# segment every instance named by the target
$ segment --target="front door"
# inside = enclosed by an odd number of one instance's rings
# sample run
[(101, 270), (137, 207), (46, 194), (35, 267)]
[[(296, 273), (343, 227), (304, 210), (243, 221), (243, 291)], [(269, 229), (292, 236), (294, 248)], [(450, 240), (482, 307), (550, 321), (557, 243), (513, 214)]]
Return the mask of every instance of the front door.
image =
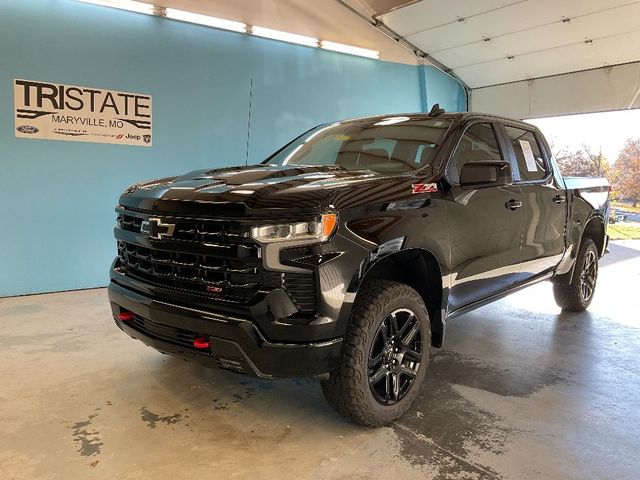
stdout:
[(448, 313), (455, 310), (508, 289), (515, 284), (519, 273), (521, 260), (522, 208), (522, 195), (519, 186), (500, 186), (472, 189), (462, 189), (459, 185), (459, 172), (465, 162), (510, 160), (502, 151), (496, 138), (496, 126), (490, 123), (476, 123), (467, 127), (449, 163), (447, 175), (452, 186), (451, 195), (447, 204), (447, 213), (451, 250), (451, 278)]

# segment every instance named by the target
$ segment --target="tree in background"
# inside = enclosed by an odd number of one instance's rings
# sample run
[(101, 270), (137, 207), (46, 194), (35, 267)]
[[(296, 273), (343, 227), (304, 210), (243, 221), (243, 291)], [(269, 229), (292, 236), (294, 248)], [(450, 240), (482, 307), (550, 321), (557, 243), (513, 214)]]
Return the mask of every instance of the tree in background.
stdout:
[(609, 170), (609, 165), (607, 160), (600, 149), (597, 153), (592, 152), (588, 146), (583, 145), (582, 148), (572, 152), (565, 149), (557, 149), (552, 146), (553, 155), (559, 167), (562, 174), (566, 176), (593, 176), (597, 177), (608, 176)]
[(635, 208), (640, 200), (640, 138), (633, 139), (629, 138), (626, 142), (617, 159), (612, 169), (611, 175), (612, 189), (613, 187), (615, 197), (632, 201)]

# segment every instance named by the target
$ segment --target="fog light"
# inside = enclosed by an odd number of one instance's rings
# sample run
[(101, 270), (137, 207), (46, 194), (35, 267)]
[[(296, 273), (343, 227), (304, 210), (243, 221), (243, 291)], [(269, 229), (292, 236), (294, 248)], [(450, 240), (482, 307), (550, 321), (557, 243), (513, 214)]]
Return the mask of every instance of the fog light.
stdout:
[(206, 349), (210, 348), (210, 342), (208, 338), (204, 337), (198, 337), (193, 340), (193, 346), (198, 349)]

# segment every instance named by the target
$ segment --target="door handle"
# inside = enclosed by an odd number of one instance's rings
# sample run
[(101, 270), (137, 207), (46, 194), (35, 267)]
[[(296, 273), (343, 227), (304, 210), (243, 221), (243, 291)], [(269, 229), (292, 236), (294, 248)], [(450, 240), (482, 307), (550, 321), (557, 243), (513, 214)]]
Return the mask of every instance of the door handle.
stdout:
[(511, 199), (505, 203), (505, 208), (509, 209), (509, 210), (513, 211), (521, 207), (522, 207), (522, 202), (514, 199)]
[(566, 198), (565, 196), (561, 195), (557, 195), (552, 198), (553, 202), (557, 204), (561, 204), (565, 202)]

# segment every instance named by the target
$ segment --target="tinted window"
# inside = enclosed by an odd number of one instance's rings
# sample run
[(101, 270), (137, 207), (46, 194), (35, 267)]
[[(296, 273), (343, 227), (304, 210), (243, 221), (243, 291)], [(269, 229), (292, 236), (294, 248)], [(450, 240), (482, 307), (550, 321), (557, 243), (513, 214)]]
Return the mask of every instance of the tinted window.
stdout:
[(450, 125), (450, 120), (419, 117), (391, 117), (384, 119), (352, 121), (318, 127), (298, 138), (268, 159), (265, 163), (283, 165), (339, 165), (350, 170), (370, 170), (383, 173), (396, 173), (413, 171), (430, 163), (433, 159), (435, 153)]
[(508, 137), (512, 144), (515, 154), (520, 174), (520, 181), (524, 182), (529, 181), (542, 180), (547, 174), (546, 165), (540, 149), (533, 132), (508, 126), (505, 127)]
[(457, 147), (449, 167), (449, 177), (451, 181), (458, 183), (460, 170), (464, 164), (468, 162), (499, 161), (503, 160), (495, 133), (491, 124), (474, 124), (467, 129), (464, 134)]

